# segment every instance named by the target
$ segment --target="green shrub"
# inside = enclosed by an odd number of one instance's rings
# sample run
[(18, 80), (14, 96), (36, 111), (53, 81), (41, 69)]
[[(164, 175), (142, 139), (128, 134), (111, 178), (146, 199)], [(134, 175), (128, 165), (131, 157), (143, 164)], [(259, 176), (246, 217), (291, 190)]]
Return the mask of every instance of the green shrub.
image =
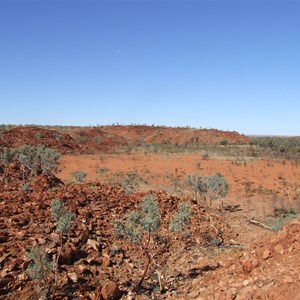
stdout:
[(41, 132), (37, 132), (35, 136), (37, 140), (39, 140), (43, 138), (43, 134)]
[(43, 145), (35, 146), (24, 145), (17, 148), (4, 148), (3, 153), (1, 159), (5, 166), (14, 161), (18, 161), (20, 163), (23, 170), (23, 178), (25, 175), (25, 173), (29, 172), (29, 177), (36, 176), (40, 174), (48, 174), (56, 171), (58, 163), (58, 159), (60, 158), (60, 154), (54, 149), (48, 148)]
[(55, 281), (53, 291), (53, 295), (54, 297), (56, 291), (58, 278), (58, 268), (59, 258), (60, 258), (63, 245), (63, 235), (67, 233), (71, 226), (71, 223), (74, 217), (74, 213), (69, 211), (65, 209), (63, 202), (57, 199), (53, 199), (51, 203), (51, 209), (52, 217), (56, 223), (56, 230), (58, 233), (60, 237), (60, 245), (58, 253), (56, 259), (54, 271), (55, 271), (54, 280)]
[(74, 179), (76, 182), (81, 184), (83, 183), (85, 178), (87, 175), (87, 173), (83, 172), (74, 172), (72, 175)]
[(133, 211), (125, 215), (125, 221), (116, 220), (114, 224), (115, 230), (117, 237), (121, 237), (128, 238), (135, 242), (139, 242), (144, 234), (151, 234), (158, 230), (160, 223), (160, 219), (159, 206), (157, 202), (156, 197), (152, 195), (147, 195), (143, 200), (141, 206), (140, 211)]
[(17, 149), (15, 148), (10, 148), (4, 147), (3, 150), (3, 152), (1, 156), (1, 160), (4, 165), (7, 166), (15, 160), (18, 155)]
[(220, 197), (225, 197), (230, 187), (228, 183), (224, 177), (219, 173), (214, 174), (216, 175), (211, 176), (207, 176), (203, 177), (203, 179), (199, 181), (198, 188), (201, 196), (207, 200), (208, 199), (211, 203), (211, 201)]
[(30, 264), (28, 265), (27, 272), (30, 277), (37, 282), (36, 291), (37, 289), (37, 299), (55, 299), (56, 292), (58, 280), (58, 262), (61, 254), (63, 241), (63, 234), (67, 233), (71, 226), (72, 218), (73, 220), (74, 215), (73, 213), (65, 209), (64, 205), (61, 200), (54, 199), (51, 203), (51, 212), (53, 220), (56, 222), (56, 230), (60, 236), (60, 246), (56, 258), (55, 262), (50, 261), (47, 254), (44, 250), (37, 246), (32, 248), (28, 255), (29, 260), (30, 258)]
[(228, 140), (225, 139), (220, 141), (220, 145), (226, 146), (227, 144), (228, 146)]
[(99, 167), (98, 170), (98, 172), (101, 176), (109, 171), (109, 169), (104, 167)]
[(193, 193), (195, 201), (199, 198), (201, 204), (207, 207), (211, 206), (213, 200), (217, 199), (221, 197), (225, 197), (230, 187), (228, 183), (224, 177), (219, 173), (214, 174), (216, 175), (210, 176), (203, 176), (195, 174), (189, 175), (186, 177), (186, 181), (190, 190)]
[(30, 187), (30, 183), (31, 183), (29, 180), (28, 182), (24, 182), (22, 186), (22, 191), (27, 192), (32, 192), (31, 188)]
[(149, 267), (151, 263), (154, 259), (150, 252), (150, 248), (151, 240), (153, 243), (153, 234), (157, 232), (161, 223), (160, 212), (158, 203), (156, 197), (153, 195), (147, 195), (143, 200), (139, 211), (133, 211), (125, 215), (125, 220), (116, 220), (114, 224), (116, 236), (120, 238), (126, 238), (130, 239), (134, 243), (139, 243), (144, 251), (144, 255), (146, 258), (146, 265), (142, 276), (137, 286), (138, 288), (142, 284), (147, 274)]
[(58, 160), (60, 157), (61, 156), (60, 153), (53, 149), (45, 147), (44, 145), (40, 145), (37, 149), (37, 154), (40, 160), (40, 164), (42, 172), (42, 174), (48, 174), (52, 172), (56, 172), (57, 168)]
[(72, 220), (74, 216), (74, 213), (69, 211), (65, 209), (63, 202), (57, 199), (53, 199), (51, 203), (51, 211), (53, 219), (57, 222), (57, 224), (56, 231), (61, 234), (65, 234), (70, 228)]
[(38, 246), (34, 246), (27, 255), (30, 260), (30, 262), (26, 270), (30, 278), (36, 281), (37, 285), (35, 286), (37, 294), (37, 298), (43, 300), (50, 299), (51, 288), (53, 279), (52, 278), (52, 271), (55, 267), (53, 262), (49, 260), (47, 253), (42, 249)]
[(49, 259), (47, 253), (40, 248), (39, 246), (35, 246), (27, 253), (28, 257), (31, 261), (28, 266), (27, 271), (27, 272), (31, 279), (36, 280), (42, 280), (46, 282), (48, 279), (49, 274), (53, 268), (53, 264)]
[(139, 187), (141, 183), (145, 183), (146, 184), (147, 182), (135, 172), (133, 171), (129, 172), (128, 172), (122, 182), (122, 185), (125, 190), (125, 193), (128, 194), (135, 192)]
[[(159, 235), (159, 231), (162, 221), (161, 223), (160, 208), (156, 196), (152, 195), (148, 195), (144, 197), (139, 210), (132, 211), (126, 214), (123, 219), (119, 219), (114, 222), (115, 233), (118, 238), (122, 238), (129, 239), (133, 244), (137, 244), (143, 251), (146, 261), (143, 273), (137, 287), (140, 287), (149, 270), (156, 271), (160, 285), (160, 290), (162, 290), (162, 284), (160, 272), (156, 269), (158, 265), (155, 261), (155, 256), (159, 253), (163, 252), (161, 247), (166, 247), (168, 238), (163, 241)], [(173, 218), (169, 225), (170, 231), (179, 232), (189, 223), (191, 215), (189, 202), (181, 202), (179, 206), (178, 212), (175, 213)], [(182, 234), (184, 238), (189, 238), (189, 233), (183, 233)], [(151, 262), (153, 268), (150, 268)]]
[(179, 204), (179, 208), (177, 212), (175, 213), (173, 218), (170, 223), (169, 226), (170, 231), (177, 232), (181, 232), (185, 226), (189, 223), (191, 215), (190, 208), (190, 204), (187, 202), (183, 202)]

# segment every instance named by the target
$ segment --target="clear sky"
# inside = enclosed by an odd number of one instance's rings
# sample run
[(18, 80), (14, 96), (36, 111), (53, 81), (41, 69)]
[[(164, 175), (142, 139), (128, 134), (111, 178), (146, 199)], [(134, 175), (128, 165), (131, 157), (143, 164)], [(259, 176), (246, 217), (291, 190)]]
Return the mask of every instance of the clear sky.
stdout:
[(115, 1), (35, 0), (0, 0), (0, 123), (7, 124), (90, 125), (119, 123), (123, 124), (140, 123), (175, 126), (190, 126), (234, 130), (247, 134), (273, 134), (300, 135), (300, 1), (266, 1), (253, 0), (245, 1), (157, 0)]

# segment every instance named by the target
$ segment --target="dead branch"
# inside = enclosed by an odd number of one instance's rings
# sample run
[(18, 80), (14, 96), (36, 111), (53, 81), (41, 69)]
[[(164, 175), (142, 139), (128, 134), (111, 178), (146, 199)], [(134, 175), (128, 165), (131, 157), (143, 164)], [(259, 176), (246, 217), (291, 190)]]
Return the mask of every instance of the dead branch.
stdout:
[(266, 224), (260, 222), (253, 219), (250, 219), (249, 222), (250, 223), (258, 226), (268, 230), (273, 231), (273, 229), (267, 225), (264, 225)]
[(291, 207), (293, 208), (294, 207), (292, 197), (291, 199), (290, 192), (290, 188), (287, 189), (286, 187), (285, 191), (289, 199)]

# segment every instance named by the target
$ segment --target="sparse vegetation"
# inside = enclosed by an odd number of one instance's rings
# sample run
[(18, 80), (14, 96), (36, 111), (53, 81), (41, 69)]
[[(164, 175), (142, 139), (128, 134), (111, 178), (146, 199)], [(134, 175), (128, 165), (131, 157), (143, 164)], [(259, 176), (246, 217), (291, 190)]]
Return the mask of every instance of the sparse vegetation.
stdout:
[(135, 172), (133, 171), (129, 172), (128, 172), (123, 180), (122, 185), (125, 190), (125, 193), (129, 194), (135, 192), (139, 187), (141, 183), (146, 184), (148, 183), (140, 176)]
[(54, 220), (57, 224), (56, 229), (56, 231), (62, 235), (66, 233), (67, 233), (70, 228), (72, 219), (73, 219), (74, 215), (75, 214), (65, 209), (63, 202), (59, 200), (55, 199), (54, 199), (51, 204), (51, 210), (52, 216)]
[(18, 149), (16, 148), (12, 148), (4, 147), (3, 150), (3, 152), (1, 156), (1, 160), (4, 165), (6, 167), (16, 159), (18, 155)]
[(38, 246), (34, 246), (27, 254), (27, 255), (30, 260), (30, 262), (27, 268), (27, 272), (31, 279), (37, 282), (36, 291), (38, 299), (50, 299), (51, 288), (53, 283), (51, 277), (52, 270), (54, 269), (54, 264), (49, 259), (48, 254), (45, 252), (46, 251)]
[[(32, 178), (42, 174), (44, 175), (48, 175), (57, 171), (58, 161), (60, 155), (55, 149), (48, 148), (43, 145), (35, 146), (26, 145), (16, 148), (4, 148), (1, 156), (1, 160), (6, 169), (12, 162), (20, 166), (21, 175), (23, 182), (22, 186), (22, 190), (27, 192), (31, 191), (30, 185)], [(6, 177), (6, 172), (3, 176)]]
[[(157, 249), (159, 246), (159, 230), (162, 222), (160, 214), (160, 209), (156, 197), (150, 194), (144, 197), (139, 210), (136, 210), (126, 214), (122, 220), (117, 219), (114, 223), (115, 233), (118, 238), (126, 238), (131, 240), (133, 244), (139, 244), (143, 251), (146, 261), (144, 271), (140, 280), (137, 285), (137, 289), (141, 286), (150, 268), (151, 263), (158, 276), (158, 280), (160, 284), (160, 290), (162, 290), (162, 280), (160, 272), (156, 269), (158, 265), (155, 261), (155, 257), (161, 250)], [(188, 232), (182, 232), (185, 227), (190, 222), (191, 214), (189, 202), (183, 202), (179, 204), (179, 209), (174, 215), (169, 225), (169, 230), (172, 232), (181, 232), (186, 239), (189, 235)], [(161, 248), (165, 244), (160, 244)]]
[(278, 158), (276, 157), (287, 159), (299, 161), (300, 159), (300, 139), (298, 138), (291, 138), (269, 137), (256, 137), (258, 138), (253, 138), (250, 143), (253, 146), (258, 146), (263, 152), (263, 154), (269, 156), (267, 157), (271, 157)]
[(156, 198), (152, 195), (147, 195), (143, 200), (141, 206), (140, 211), (133, 211), (125, 215), (124, 220), (116, 220), (114, 224), (116, 236), (120, 238), (128, 238), (134, 243), (139, 243), (143, 250), (146, 261), (145, 269), (137, 287), (141, 286), (147, 274), (149, 267), (151, 263), (154, 259), (153, 254), (149, 252), (152, 243), (154, 243), (153, 239), (153, 235), (157, 232), (161, 223), (160, 212), (158, 203)]
[(86, 136), (84, 132), (78, 132), (74, 137), (74, 138), (77, 142), (78, 144), (82, 146), (83, 145), (88, 141), (88, 137)]
[(195, 174), (189, 175), (186, 177), (186, 181), (190, 190), (192, 193), (195, 200), (199, 200), (201, 204), (207, 207), (211, 207), (212, 201), (220, 197), (225, 197), (230, 187), (228, 183), (224, 177), (219, 173), (214, 174), (216, 175), (210, 176), (203, 176)]
[(83, 172), (74, 172), (73, 174), (72, 172), (73, 179), (74, 177), (75, 182), (82, 184), (83, 183), (85, 178), (87, 175), (87, 173)]
[(220, 144), (221, 145), (225, 146), (228, 145), (228, 140), (225, 139), (221, 141)]
[(199, 160), (198, 159), (195, 163), (196, 168), (199, 170), (201, 169), (201, 161)]
[(74, 217), (74, 213), (69, 211), (65, 209), (63, 202), (57, 199), (53, 199), (51, 203), (51, 211), (53, 220), (56, 222), (56, 231), (59, 235), (60, 239), (60, 247), (56, 258), (54, 271), (55, 271), (54, 277), (53, 298), (55, 295), (57, 287), (58, 275), (59, 274), (58, 269), (58, 265), (62, 250), (63, 244), (63, 236), (68, 232), (71, 227), (72, 221)]
[(62, 249), (63, 243), (63, 235), (65, 235), (71, 227), (71, 223), (74, 216), (73, 213), (65, 209), (64, 204), (59, 200), (56, 199), (51, 201), (51, 211), (53, 220), (56, 222), (56, 230), (60, 237), (60, 243), (58, 253), (55, 261), (51, 261), (47, 252), (38, 245), (32, 248), (28, 253), (28, 258), (30, 259), (30, 263), (27, 268), (27, 272), (31, 279), (37, 282), (36, 293), (37, 299), (55, 299), (56, 292), (57, 288), (58, 276), (58, 264)]
[(179, 204), (179, 208), (178, 210), (175, 214), (169, 225), (169, 229), (172, 231), (177, 232), (181, 232), (185, 226), (189, 223), (191, 217), (190, 206), (189, 202), (183, 202)]

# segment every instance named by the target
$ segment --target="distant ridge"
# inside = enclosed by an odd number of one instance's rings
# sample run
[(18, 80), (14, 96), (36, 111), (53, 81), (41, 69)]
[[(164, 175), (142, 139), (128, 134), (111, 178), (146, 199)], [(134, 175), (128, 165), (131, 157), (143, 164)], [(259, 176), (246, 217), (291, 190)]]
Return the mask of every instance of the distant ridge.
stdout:
[(0, 147), (18, 147), (25, 144), (32, 145), (44, 144), (46, 146), (56, 149), (65, 154), (80, 153), (90, 154), (100, 152), (113, 152), (117, 148), (129, 146), (132, 147), (158, 144), (191, 147), (195, 147), (203, 145), (231, 145), (244, 144), (250, 141), (249, 137), (240, 134), (234, 131), (225, 131), (214, 129), (198, 129), (186, 127), (173, 127), (134, 125), (125, 126), (123, 125), (110, 125), (108, 126), (92, 126), (88, 127), (62, 126), (9, 126), (8, 129), (2, 129), (0, 139)]

